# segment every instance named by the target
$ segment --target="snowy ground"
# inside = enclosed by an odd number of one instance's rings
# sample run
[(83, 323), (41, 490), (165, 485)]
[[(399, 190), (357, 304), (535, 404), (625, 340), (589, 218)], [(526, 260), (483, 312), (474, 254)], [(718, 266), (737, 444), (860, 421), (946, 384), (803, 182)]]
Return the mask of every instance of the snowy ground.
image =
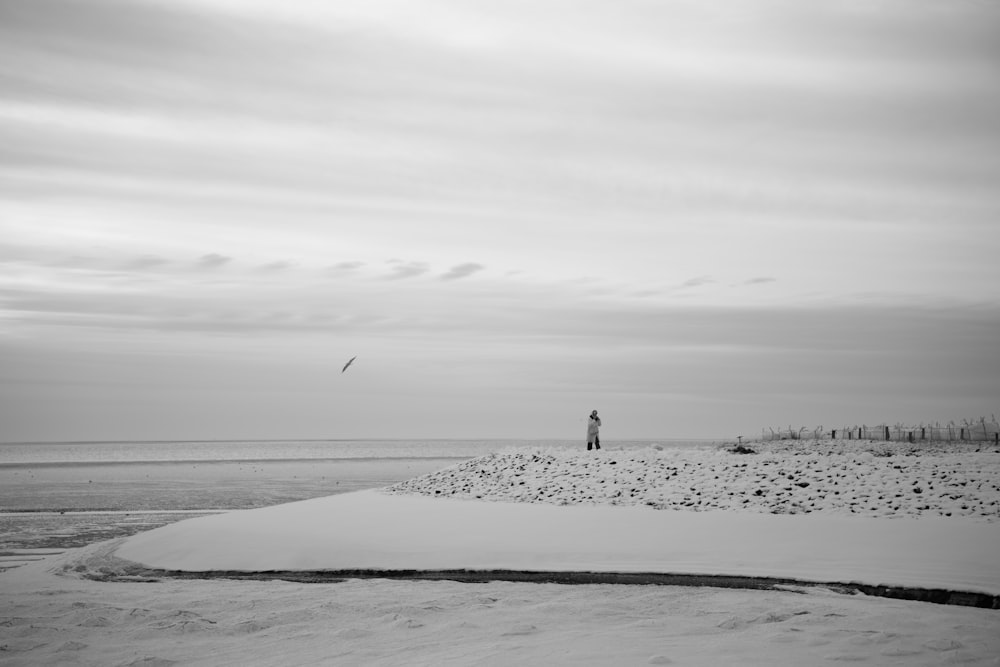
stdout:
[[(335, 584), (299, 584), (280, 581), (162, 581), (158, 583), (107, 583), (51, 574), (38, 562), (0, 575), (4, 615), (0, 628), (0, 664), (15, 666), (60, 665), (133, 666), (415, 665), (419, 666), (518, 665), (689, 665), (794, 666), (851, 664), (916, 667), (956, 664), (979, 666), (1000, 664), (999, 611), (835, 594), (810, 588), (806, 593), (664, 586), (566, 585), (496, 582), (481, 584), (354, 579)], [(99, 568), (102, 556), (92, 546), (58, 558), (48, 568), (85, 562)]]
[(204, 517), (170, 525), (131, 537), (116, 552), (120, 558), (161, 569), (192, 571), (347, 570), (447, 570), (451, 569), (539, 571), (647, 572), (782, 577), (821, 582), (860, 582), (875, 585), (928, 587), (1000, 595), (1000, 523), (956, 517), (890, 519), (823, 514), (795, 515), (721, 511), (697, 512), (652, 509), (644, 506), (573, 505), (569, 506), (394, 495), (372, 490), (252, 510)]
[(373, 664), (380, 665), (556, 664), (807, 665), (846, 661), (880, 665), (1000, 665), (1000, 611), (839, 594), (823, 587), (757, 591), (689, 587), (364, 580), (325, 584), (159, 578), (155, 583), (97, 581), (86, 578), (130, 570), (131, 561), (166, 569), (506, 568), (552, 570), (712, 572), (947, 587), (1000, 594), (1000, 521), (996, 520), (1000, 455), (997, 451), (880, 449), (884, 444), (793, 443), (752, 446), (760, 453), (740, 455), (712, 449), (582, 453), (507, 450), (381, 491), (368, 491), (183, 521), (117, 542), (94, 545), (0, 574), (5, 617), (0, 624), (0, 664), (171, 665)]
[(659, 509), (705, 510), (716, 509), (777, 513), (836, 513), (880, 517), (967, 516), (1000, 521), (1000, 450), (984, 443), (917, 444), (859, 441), (794, 441), (749, 444), (755, 454), (735, 455), (723, 446), (692, 449), (651, 448), (641, 451), (602, 450), (590, 456), (557, 450), (503, 451), (391, 486), (393, 492), (503, 501), (561, 504), (647, 505)]

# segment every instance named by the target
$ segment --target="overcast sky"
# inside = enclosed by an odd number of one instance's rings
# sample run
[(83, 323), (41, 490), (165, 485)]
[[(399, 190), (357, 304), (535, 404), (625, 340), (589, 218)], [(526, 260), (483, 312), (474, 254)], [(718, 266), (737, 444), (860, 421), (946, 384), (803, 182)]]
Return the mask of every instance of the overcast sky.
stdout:
[(823, 1), (368, 0), (355, 3), (312, 0), (0, 0), (0, 440), (433, 437), (582, 438), (592, 408), (603, 414), (603, 439), (753, 436), (765, 428), (962, 420), (1000, 412), (1000, 5), (984, 0)]

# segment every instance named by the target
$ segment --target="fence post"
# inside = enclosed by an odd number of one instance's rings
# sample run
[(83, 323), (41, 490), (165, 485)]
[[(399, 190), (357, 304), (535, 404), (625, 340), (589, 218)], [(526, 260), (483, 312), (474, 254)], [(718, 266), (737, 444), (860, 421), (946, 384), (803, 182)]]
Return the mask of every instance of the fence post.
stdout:
[(890, 431), (888, 426), (886, 426), (885, 429), (885, 440), (889, 441), (890, 439), (891, 441), (890, 435)]
[(926, 429), (927, 428), (923, 427), (921, 429), (921, 440), (925, 440), (926, 438)]
[(911, 430), (909, 433), (908, 431), (908, 441), (911, 443), (915, 442), (914, 441), (914, 434)]
[(960, 430), (960, 440), (965, 440), (965, 429), (963, 426)]

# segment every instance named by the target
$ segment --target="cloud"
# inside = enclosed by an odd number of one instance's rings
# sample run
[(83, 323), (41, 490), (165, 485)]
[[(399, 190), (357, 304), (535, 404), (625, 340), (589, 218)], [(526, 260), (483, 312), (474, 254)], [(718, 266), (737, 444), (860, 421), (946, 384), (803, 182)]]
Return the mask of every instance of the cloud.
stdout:
[(476, 263), (464, 263), (452, 267), (450, 270), (441, 276), (442, 280), (454, 280), (470, 276), (471, 275), (484, 269), (483, 265)]
[(684, 282), (680, 286), (680, 288), (685, 289), (698, 287), (715, 282), (715, 281), (710, 275), (704, 275), (692, 278)]
[(290, 261), (275, 261), (259, 266), (257, 270), (264, 272), (279, 272), (288, 270), (294, 266)]
[(158, 267), (169, 264), (169, 260), (156, 255), (146, 254), (124, 263), (123, 267), (127, 270), (143, 270)]
[[(978, 392), (978, 401), (997, 399), (995, 332), (1000, 323), (1000, 307), (970, 308), (942, 302), (933, 307), (901, 307), (890, 303), (823, 307), (718, 307), (677, 305), (677, 300), (588, 298), (573, 286), (479, 279), (463, 284), (464, 289), (448, 289), (438, 280), (417, 280), (405, 285), (376, 280), (310, 281), (296, 272), (276, 273), (272, 279), (221, 285), (190, 273), (149, 277), (162, 282), (122, 286), (116, 277), (97, 272), (83, 280), (76, 269), (63, 282), (0, 288), (0, 307), (6, 324), (26, 333), (21, 340), (57, 343), (62, 350), (118, 350), (120, 340), (151, 357), (169, 352), (193, 352), (192, 359), (224, 347), (224, 356), (254, 364), (262, 358), (320, 357), (344, 341), (361, 341), (398, 356), (400, 376), (416, 374), (414, 364), (475, 369), (450, 384), (462, 388), (485, 380), (510, 389), (510, 395), (491, 395), (490, 400), (509, 401), (511, 395), (573, 395), (593, 391), (593, 375), (600, 374), (602, 395), (658, 407), (666, 393), (695, 394), (747, 404), (752, 426), (770, 421), (772, 408), (788, 419), (806, 419), (799, 406), (813, 403), (828, 411), (853, 399), (844, 419), (865, 419), (857, 413), (869, 403), (890, 414), (909, 397), (968, 396)], [(426, 272), (427, 264), (399, 260), (393, 264), (400, 272)], [(949, 416), (931, 412), (918, 418)], [(921, 380), (934, 376), (933, 386)]]
[[(0, 332), (83, 348), (78, 332), (91, 341), (149, 340), (149, 350), (185, 343), (203, 349), (222, 339), (269, 340), (277, 351), (330, 347), (330, 331), (385, 345), (408, 358), (427, 348), (461, 352), (470, 366), (496, 357), (524, 395), (524, 370), (558, 378), (574, 391), (697, 389), (707, 397), (743, 384), (752, 403), (760, 381), (792, 394), (811, 381), (814, 393), (833, 375), (845, 397), (874, 384), (887, 402), (911, 391), (949, 395), (937, 378), (973, 377), (996, 397), (995, 312), (978, 321), (968, 302), (997, 303), (993, 224), (999, 209), (995, 9), (990, 3), (889, 0), (859, 12), (855, 5), (756, 0), (731, 12), (692, 2), (575, 5), (571, 17), (560, 4), (488, 3), (484, 0), (372, 3), (92, 0), (0, 0), (1, 173), (0, 246)], [(760, 257), (779, 258), (781, 280), (760, 273)], [(901, 293), (938, 311), (898, 308)], [(965, 299), (948, 314), (939, 304), (947, 296)], [(867, 270), (845, 272), (845, 256)], [(804, 308), (835, 302), (855, 308)], [(493, 367), (475, 380), (494, 383)]]
[(233, 258), (214, 253), (204, 255), (197, 260), (197, 268), (204, 270), (213, 270), (227, 264), (232, 261)]
[(341, 272), (346, 272), (355, 271), (361, 268), (365, 265), (364, 262), (358, 261), (345, 261), (334, 264), (331, 268), (332, 271)]
[(429, 267), (426, 263), (420, 262), (402, 262), (398, 260), (393, 260), (388, 263), (394, 264), (391, 269), (391, 273), (387, 279), (398, 280), (412, 278), (425, 274), (429, 271)]

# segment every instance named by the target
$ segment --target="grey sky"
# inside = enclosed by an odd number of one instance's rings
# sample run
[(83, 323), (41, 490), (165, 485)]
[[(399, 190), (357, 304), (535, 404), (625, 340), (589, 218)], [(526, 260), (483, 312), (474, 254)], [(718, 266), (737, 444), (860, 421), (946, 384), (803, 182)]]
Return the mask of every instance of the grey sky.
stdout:
[[(1000, 313), (1000, 76), (1000, 5), (975, 0), (801, 3), (779, 0), (629, 2), (316, 2), (0, 0), (0, 439), (264, 437), (577, 437), (593, 407), (605, 414), (608, 437), (733, 436), (771, 425), (960, 419), (1000, 412), (1000, 356), (995, 352)], [(349, 376), (333, 373), (358, 354)]]

